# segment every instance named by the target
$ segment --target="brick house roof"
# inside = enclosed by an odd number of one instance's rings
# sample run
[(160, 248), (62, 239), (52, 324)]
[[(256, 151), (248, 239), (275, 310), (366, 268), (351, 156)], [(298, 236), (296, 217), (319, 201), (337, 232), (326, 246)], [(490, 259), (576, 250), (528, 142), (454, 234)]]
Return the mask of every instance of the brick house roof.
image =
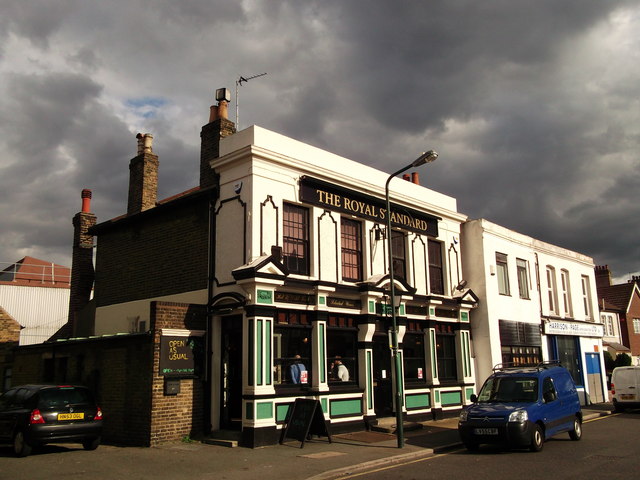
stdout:
[(600, 287), (597, 289), (599, 300), (603, 299), (606, 303), (614, 306), (615, 308), (626, 312), (628, 309), (632, 294), (636, 283), (630, 282), (630, 283)]
[(70, 288), (71, 268), (67, 267), (32, 257), (28, 256), (9, 266), (0, 272), (0, 284), (11, 285), (39, 287)]

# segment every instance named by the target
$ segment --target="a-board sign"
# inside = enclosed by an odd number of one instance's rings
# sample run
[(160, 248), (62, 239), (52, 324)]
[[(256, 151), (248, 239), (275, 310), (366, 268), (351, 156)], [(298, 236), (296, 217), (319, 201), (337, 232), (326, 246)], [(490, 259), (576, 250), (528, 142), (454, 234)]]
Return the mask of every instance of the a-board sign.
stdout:
[(192, 377), (200, 375), (202, 368), (202, 363), (204, 356), (204, 338), (201, 336), (168, 336), (162, 335), (160, 342), (160, 350), (159, 371), (160, 375), (178, 377)]
[(331, 444), (331, 437), (328, 424), (324, 417), (321, 404), (319, 400), (307, 399), (302, 399), (298, 398), (289, 410), (283, 426), (280, 441), (281, 445), (287, 437), (299, 440), (301, 443), (300, 449), (304, 447), (304, 443), (310, 435), (326, 436)]

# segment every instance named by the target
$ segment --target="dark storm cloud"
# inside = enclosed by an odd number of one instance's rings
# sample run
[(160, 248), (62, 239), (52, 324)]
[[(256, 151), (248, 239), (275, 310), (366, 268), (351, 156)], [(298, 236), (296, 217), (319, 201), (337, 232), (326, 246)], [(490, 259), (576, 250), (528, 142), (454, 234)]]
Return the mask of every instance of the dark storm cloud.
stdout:
[[(0, 202), (5, 227), (0, 235), (0, 261), (12, 261), (19, 251), (67, 256), (70, 249), (70, 219), (79, 207), (79, 191), (85, 187), (94, 189), (93, 209), (102, 221), (125, 212), (129, 159), (136, 154), (135, 132), (151, 132), (160, 161), (159, 198), (170, 196), (197, 184), (200, 127), (206, 122), (215, 87), (233, 87), (239, 75), (269, 74), (240, 86), (240, 128), (255, 124), (390, 172), (411, 161), (418, 152), (436, 147), (441, 158), (420, 172), (424, 185), (457, 198), (459, 210), (473, 218), (484, 217), (521, 233), (593, 256), (597, 263), (608, 263), (617, 275), (638, 270), (637, 209), (638, 151), (640, 147), (637, 56), (633, 55), (639, 16), (637, 2), (589, 0), (376, 2), (360, 1), (265, 1), (239, 2), (200, 0), (87, 2), (70, 0), (62, 2), (12, 2), (0, 18), (0, 52), (17, 63), (15, 67), (0, 57), (0, 187), (11, 194), (11, 204)], [(20, 56), (4, 45), (26, 49)]]

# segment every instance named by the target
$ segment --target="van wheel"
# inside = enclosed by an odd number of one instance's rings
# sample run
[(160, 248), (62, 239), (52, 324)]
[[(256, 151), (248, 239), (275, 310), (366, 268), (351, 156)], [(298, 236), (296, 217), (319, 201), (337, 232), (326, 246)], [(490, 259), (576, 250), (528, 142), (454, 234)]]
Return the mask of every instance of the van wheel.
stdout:
[(24, 437), (24, 434), (21, 430), (15, 433), (13, 441), (14, 452), (16, 456), (21, 457), (25, 457), (31, 454), (32, 448), (26, 441)]
[(624, 411), (624, 407), (621, 405), (615, 400), (613, 401), (614, 411), (616, 413), (620, 413)]
[(529, 448), (533, 452), (538, 452), (542, 450), (544, 443), (544, 435), (541, 427), (536, 423), (533, 428), (531, 443)]
[(569, 435), (571, 439), (571, 440), (578, 441), (581, 439), (582, 435), (581, 420), (576, 416), (574, 420), (573, 430), (569, 431)]

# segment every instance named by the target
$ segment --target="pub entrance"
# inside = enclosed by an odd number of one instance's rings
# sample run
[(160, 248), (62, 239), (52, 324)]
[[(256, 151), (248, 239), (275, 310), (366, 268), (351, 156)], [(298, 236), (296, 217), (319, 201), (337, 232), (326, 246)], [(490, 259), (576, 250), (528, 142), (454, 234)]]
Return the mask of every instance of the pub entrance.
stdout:
[(243, 319), (242, 315), (221, 317), (221, 370), (220, 375), (221, 383), (220, 390), (221, 394), (220, 403), (220, 426), (224, 429), (240, 429), (242, 421), (242, 367), (243, 363), (242, 354), (242, 325)]
[(374, 402), (374, 408), (376, 416), (381, 417), (393, 416), (393, 393), (392, 370), (392, 360), (388, 333), (376, 332), (373, 337), (373, 380)]

